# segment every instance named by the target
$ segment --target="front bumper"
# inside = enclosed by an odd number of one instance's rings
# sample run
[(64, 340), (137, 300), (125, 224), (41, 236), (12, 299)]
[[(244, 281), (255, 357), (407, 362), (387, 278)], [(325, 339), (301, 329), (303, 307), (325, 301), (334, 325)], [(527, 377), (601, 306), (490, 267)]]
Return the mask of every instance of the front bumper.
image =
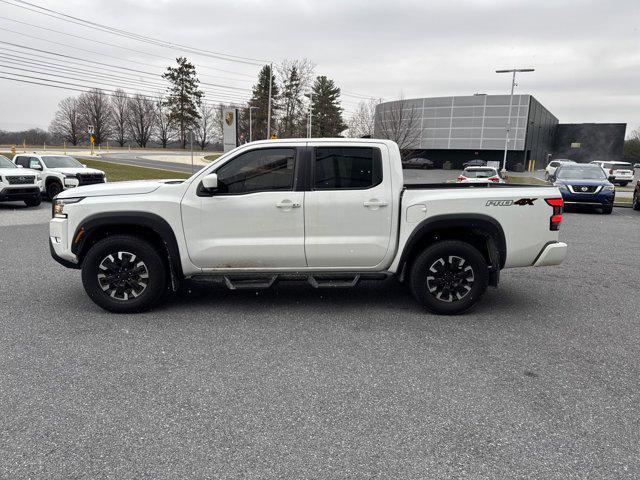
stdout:
[(566, 256), (567, 252), (567, 244), (563, 242), (554, 242), (546, 245), (539, 254), (534, 263), (534, 267), (558, 265), (562, 263)]
[(615, 191), (607, 192), (600, 192), (596, 194), (589, 194), (573, 193), (560, 189), (564, 204), (580, 204), (598, 206), (609, 206), (613, 205), (615, 197)]
[(49, 242), (51, 254), (54, 260), (66, 267), (71, 268), (80, 268), (77, 257), (72, 253), (69, 247), (70, 244), (68, 236), (67, 220), (63, 218), (53, 218), (50, 222), (50, 229)]
[(0, 201), (20, 201), (33, 198), (34, 197), (40, 196), (40, 190), (38, 186), (23, 186), (17, 187), (6, 187), (0, 190)]

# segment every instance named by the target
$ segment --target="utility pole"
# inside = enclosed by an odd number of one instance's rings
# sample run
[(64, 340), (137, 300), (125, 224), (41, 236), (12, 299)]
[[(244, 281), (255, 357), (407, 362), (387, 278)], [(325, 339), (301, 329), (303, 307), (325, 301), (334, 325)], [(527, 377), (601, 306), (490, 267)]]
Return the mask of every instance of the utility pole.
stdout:
[(191, 159), (192, 173), (194, 173), (194, 166), (193, 147), (193, 130), (191, 130), (190, 133), (190, 141)]
[(304, 96), (309, 98), (309, 107), (308, 111), (307, 128), (307, 138), (311, 138), (312, 134), (312, 118), (313, 96), (313, 91), (309, 91), (305, 93), (304, 92)]
[(258, 107), (254, 106), (249, 106), (249, 142), (252, 142), (252, 110), (254, 109), (258, 109)]
[(267, 124), (267, 139), (271, 139), (271, 119), (272, 97), (272, 81), (273, 77), (272, 72), (273, 64), (271, 61), (269, 68), (269, 76), (270, 74), (269, 83), (268, 101)]
[(506, 125), (505, 146), (504, 150), (503, 163), (501, 173), (506, 174), (506, 164), (508, 148), (509, 139), (511, 126), (511, 113), (513, 102), (514, 89), (516, 85), (515, 79), (518, 72), (532, 72), (536, 70), (532, 68), (525, 68), (523, 69), (518, 69), (496, 70), (495, 73), (512, 73), (512, 79), (510, 96), (508, 116), (508, 120)]

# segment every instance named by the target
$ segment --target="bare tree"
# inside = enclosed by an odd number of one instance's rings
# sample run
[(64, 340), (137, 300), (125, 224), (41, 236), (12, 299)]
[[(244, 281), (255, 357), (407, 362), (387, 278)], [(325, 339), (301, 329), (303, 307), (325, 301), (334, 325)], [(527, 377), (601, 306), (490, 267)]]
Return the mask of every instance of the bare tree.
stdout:
[(50, 125), (49, 130), (52, 136), (66, 141), (75, 146), (79, 143), (84, 136), (85, 132), (85, 128), (80, 110), (79, 102), (77, 98), (71, 97), (67, 97), (60, 101), (58, 105), (58, 109)]
[(420, 116), (419, 112), (412, 103), (401, 96), (399, 100), (378, 105), (376, 109), (375, 136), (378, 138), (388, 139), (396, 142), (404, 156), (408, 149), (417, 148), (417, 146), (421, 131), (420, 126)]
[(280, 85), (280, 93), (281, 105), (280, 118), (278, 119), (279, 131), (279, 136), (282, 138), (300, 137), (305, 135), (306, 115), (307, 109), (305, 105), (304, 93), (310, 89), (315, 67), (308, 59), (296, 60), (285, 59), (276, 69), (278, 74), (278, 81)]
[(91, 125), (94, 130), (94, 137), (95, 143), (99, 145), (108, 139), (111, 134), (111, 104), (107, 95), (101, 89), (93, 89), (90, 91), (82, 94), (79, 98), (80, 111), (85, 125)]
[(128, 111), (128, 104), (129, 98), (125, 91), (121, 89), (117, 89), (111, 97), (111, 106), (113, 134), (117, 143), (122, 147), (124, 146), (128, 138), (128, 127), (127, 123)]
[(198, 121), (197, 127), (195, 130), (195, 134), (198, 144), (203, 151), (208, 144), (209, 144), (214, 136), (214, 134), (216, 127), (220, 122), (217, 114), (216, 113), (219, 109), (212, 105), (208, 105), (203, 102), (199, 107), (199, 112), (200, 118)]
[(162, 145), (162, 148), (167, 148), (167, 144), (175, 139), (175, 126), (170, 116), (170, 112), (166, 106), (165, 101), (163, 97), (159, 97), (155, 105), (156, 113), (156, 134), (158, 142)]
[(131, 137), (141, 148), (146, 146), (154, 132), (156, 121), (156, 111), (154, 103), (148, 98), (140, 94), (136, 94), (128, 101), (128, 107), (129, 113), (127, 119), (128, 126)]
[(359, 102), (357, 109), (352, 115), (348, 122), (348, 136), (354, 138), (370, 138), (374, 136), (375, 116), (376, 106), (381, 102), (378, 100), (371, 99), (368, 101), (363, 101)]

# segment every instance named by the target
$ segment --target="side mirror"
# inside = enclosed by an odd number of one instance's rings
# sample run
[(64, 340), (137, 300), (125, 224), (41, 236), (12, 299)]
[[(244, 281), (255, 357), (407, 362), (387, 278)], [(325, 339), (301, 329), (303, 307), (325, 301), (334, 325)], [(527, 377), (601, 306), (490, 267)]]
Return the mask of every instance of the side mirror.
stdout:
[(203, 188), (210, 191), (216, 190), (218, 187), (218, 178), (216, 173), (212, 173), (205, 176), (202, 181)]
[(25, 168), (21, 165), (17, 165), (16, 164), (17, 168)]
[(82, 164), (83, 169), (84, 168), (87, 168), (87, 165), (86, 164)]

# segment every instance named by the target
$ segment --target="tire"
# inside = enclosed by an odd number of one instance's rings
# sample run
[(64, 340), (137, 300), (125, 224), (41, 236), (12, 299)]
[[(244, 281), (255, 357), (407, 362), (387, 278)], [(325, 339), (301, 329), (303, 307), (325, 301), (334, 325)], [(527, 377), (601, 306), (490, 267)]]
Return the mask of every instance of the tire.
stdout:
[(25, 200), (24, 201), (27, 207), (35, 207), (40, 205), (42, 200), (40, 195), (37, 195)]
[(605, 214), (611, 214), (613, 210), (613, 206), (611, 205), (607, 205), (609, 206), (603, 206), (602, 209), (602, 213)]
[[(487, 264), (481, 253), (468, 243), (460, 241), (441, 241), (430, 246), (419, 255), (412, 266), (410, 276), (410, 287), (415, 298), (427, 309), (437, 314), (452, 315), (463, 313), (475, 305), (480, 299), (486, 290), (489, 280), (489, 272)], [(451, 282), (458, 284), (451, 288)]]
[[(106, 310), (118, 313), (129, 313), (145, 311), (157, 305), (166, 290), (167, 282), (167, 270), (161, 254), (148, 242), (138, 237), (126, 235), (114, 235), (99, 241), (87, 252), (82, 264), (82, 280), (85, 290), (94, 303)], [(110, 282), (110, 277), (115, 280)]]
[(63, 190), (63, 188), (60, 182), (56, 181), (52, 181), (47, 185), (46, 189), (47, 195), (50, 200), (54, 200), (52, 199)]
[(640, 200), (637, 194), (634, 190), (632, 208), (635, 210), (640, 210)]
[(625, 181), (621, 182), (619, 182), (619, 184), (622, 188), (623, 187), (627, 186), (629, 182)]

